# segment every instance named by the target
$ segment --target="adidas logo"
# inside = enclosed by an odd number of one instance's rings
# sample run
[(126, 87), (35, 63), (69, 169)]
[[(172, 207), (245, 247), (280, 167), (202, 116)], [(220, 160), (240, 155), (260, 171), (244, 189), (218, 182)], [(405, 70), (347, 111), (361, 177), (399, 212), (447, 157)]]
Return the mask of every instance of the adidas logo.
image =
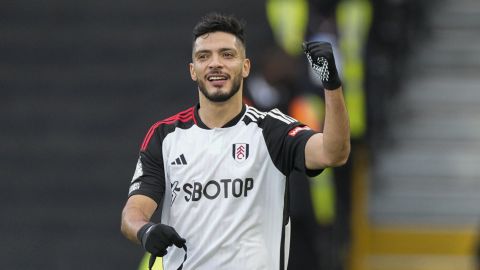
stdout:
[(180, 156), (175, 159), (175, 161), (171, 162), (171, 165), (187, 165), (187, 162), (183, 154), (180, 155)]

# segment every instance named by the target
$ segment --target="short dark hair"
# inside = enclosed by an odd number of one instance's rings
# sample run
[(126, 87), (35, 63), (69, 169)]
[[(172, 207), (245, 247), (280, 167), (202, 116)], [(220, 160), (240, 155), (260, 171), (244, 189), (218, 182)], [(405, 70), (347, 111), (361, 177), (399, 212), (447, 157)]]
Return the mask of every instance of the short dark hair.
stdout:
[(231, 15), (226, 15), (218, 13), (209, 13), (203, 17), (195, 26), (193, 30), (193, 43), (199, 37), (205, 34), (219, 31), (229, 33), (237, 37), (242, 43), (245, 48), (246, 44), (245, 36), (244, 32), (245, 22), (238, 20), (235, 16)]

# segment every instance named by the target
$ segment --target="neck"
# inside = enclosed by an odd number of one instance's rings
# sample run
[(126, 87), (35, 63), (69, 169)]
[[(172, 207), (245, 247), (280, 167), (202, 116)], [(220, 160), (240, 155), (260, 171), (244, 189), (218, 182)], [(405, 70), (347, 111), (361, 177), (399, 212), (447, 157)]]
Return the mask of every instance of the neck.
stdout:
[(213, 102), (208, 100), (201, 92), (199, 98), (200, 108), (198, 113), (202, 121), (207, 127), (212, 128), (218, 128), (222, 127), (226, 124), (241, 112), (243, 104), (241, 97), (241, 91), (239, 91), (228, 100), (224, 102)]

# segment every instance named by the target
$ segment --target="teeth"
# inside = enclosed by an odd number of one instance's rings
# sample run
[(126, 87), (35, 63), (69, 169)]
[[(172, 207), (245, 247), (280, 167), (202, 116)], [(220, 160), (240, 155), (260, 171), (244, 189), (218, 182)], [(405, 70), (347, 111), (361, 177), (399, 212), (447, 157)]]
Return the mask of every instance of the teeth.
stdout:
[(222, 76), (211, 76), (213, 77), (209, 77), (209, 81), (219, 80), (223, 80), (226, 78)]

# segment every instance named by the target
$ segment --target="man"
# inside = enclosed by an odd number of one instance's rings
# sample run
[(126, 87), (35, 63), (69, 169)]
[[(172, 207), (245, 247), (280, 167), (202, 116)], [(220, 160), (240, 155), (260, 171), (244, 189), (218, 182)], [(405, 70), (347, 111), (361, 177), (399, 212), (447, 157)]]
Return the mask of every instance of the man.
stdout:
[[(211, 14), (204, 17), (193, 29), (192, 61), (189, 65), (191, 78), (198, 83), (199, 104), (191, 108), (155, 124), (149, 130), (142, 144), (136, 170), (130, 186), (129, 197), (122, 213), (122, 232), (130, 240), (141, 245), (155, 257), (163, 257), (164, 270), (179, 269), (195, 270), (210, 269), (286, 269), (289, 244), (289, 223), (286, 199), (287, 176), (294, 168), (313, 176), (320, 173), (323, 168), (342, 165), (346, 162), (350, 151), (348, 118), (331, 48), (327, 43), (306, 43), (304, 49), (314, 69), (323, 80), (325, 88), (326, 112), (324, 132), (318, 133), (277, 110), (263, 112), (242, 103), (243, 81), (249, 76), (250, 62), (246, 55), (243, 25), (233, 17), (216, 14)], [(149, 220), (159, 206), (161, 210), (161, 222), (156, 224)]]

